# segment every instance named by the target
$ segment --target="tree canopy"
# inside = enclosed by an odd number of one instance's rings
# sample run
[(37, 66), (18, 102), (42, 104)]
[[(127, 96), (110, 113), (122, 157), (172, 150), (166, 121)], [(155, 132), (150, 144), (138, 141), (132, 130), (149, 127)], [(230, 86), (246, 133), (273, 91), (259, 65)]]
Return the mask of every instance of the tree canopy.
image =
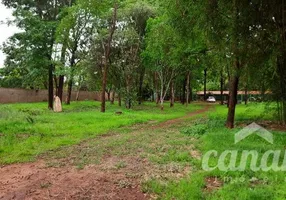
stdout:
[(171, 99), (171, 107), (175, 99), (187, 104), (192, 100), (193, 95), (196, 91), (205, 90), (205, 98), (207, 88), (215, 90), (229, 90), (227, 127), (233, 128), (238, 89), (246, 92), (250, 90), (261, 91), (262, 96), (267, 92), (272, 94), (270, 99), (278, 102), (278, 115), (281, 122), (286, 123), (286, 72), (285, 9), (282, 5), (282, 1), (258, 0), (204, 0), (200, 1), (190, 0), (142, 0), (138, 1), (128, 0), (103, 1), (97, 0), (54, 0), (42, 1), (2, 0), (5, 6), (13, 9), (15, 18), (14, 24), (22, 30), (8, 39), (3, 45), (3, 50), (6, 55), (5, 68), (0, 70), (0, 87), (17, 87), (33, 89), (49, 89), (49, 108), (52, 109), (54, 92), (64, 102), (63, 90), (67, 90), (66, 104), (70, 103), (72, 90), (102, 91), (102, 112), (105, 111), (105, 97), (113, 103), (115, 97), (128, 108), (145, 100), (153, 100), (160, 104), (162, 110), (165, 99)]

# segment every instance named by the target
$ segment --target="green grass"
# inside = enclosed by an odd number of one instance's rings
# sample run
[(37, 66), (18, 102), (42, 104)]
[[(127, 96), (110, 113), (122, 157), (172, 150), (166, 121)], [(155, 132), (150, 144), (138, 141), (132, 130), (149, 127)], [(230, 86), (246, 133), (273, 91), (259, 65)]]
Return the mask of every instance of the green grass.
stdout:
[[(196, 158), (200, 155), (204, 155), (208, 150), (215, 150), (221, 153), (226, 150), (257, 150), (261, 155), (268, 150), (285, 150), (286, 138), (286, 132), (273, 131), (275, 144), (271, 145), (254, 135), (235, 145), (234, 136), (242, 127), (252, 122), (275, 121), (275, 104), (254, 103), (247, 105), (238, 105), (236, 115), (236, 129), (230, 130), (224, 127), (227, 111), (226, 106), (215, 105), (214, 109), (210, 109), (207, 116), (200, 114), (167, 127), (161, 127), (154, 129), (148, 129), (148, 126), (170, 119), (181, 117), (190, 112), (202, 108), (195, 103), (188, 108), (178, 104), (173, 110), (168, 107), (163, 111), (151, 103), (134, 107), (131, 111), (114, 105), (109, 105), (106, 113), (102, 114), (99, 110), (100, 104), (96, 102), (75, 102), (70, 106), (64, 106), (64, 113), (55, 113), (47, 111), (45, 103), (0, 105), (0, 156), (2, 164), (34, 160), (37, 155), (47, 152), (43, 157), (48, 161), (47, 166), (61, 167), (70, 164), (75, 165), (78, 169), (82, 169), (87, 165), (104, 163), (106, 155), (113, 158), (117, 162), (111, 163), (113, 170), (128, 172), (130, 165), (137, 159), (139, 169), (148, 169), (140, 174), (140, 170), (126, 175), (133, 177), (141, 177), (146, 175), (147, 179), (143, 180), (142, 191), (157, 194), (158, 199), (196, 200), (200, 199), (215, 200), (230, 200), (234, 199), (241, 200), (258, 200), (262, 199), (273, 200), (286, 199), (286, 172), (253, 172), (250, 168), (250, 160), (248, 160), (247, 169), (242, 172), (225, 172), (217, 170), (208, 172), (202, 170), (201, 161)], [(206, 178), (215, 177), (223, 184), (217, 189), (207, 190)], [(210, 161), (210, 165), (215, 165), (219, 159), (212, 157)], [(104, 137), (95, 137), (99, 134), (113, 133)], [(115, 111), (122, 111), (124, 115), (116, 115)], [(284, 154), (280, 159), (281, 164)], [(144, 161), (148, 160), (148, 166)], [(135, 126), (129, 125), (140, 124)]]
[[(275, 120), (275, 109), (276, 107), (275, 103), (250, 103), (246, 105), (242, 104), (237, 105), (236, 114), (236, 122), (246, 121), (250, 121), (271, 120)], [(209, 115), (210, 119), (215, 120), (225, 120), (227, 115), (228, 110), (226, 106), (216, 105), (216, 112), (214, 112)]]
[[(192, 111), (199, 109), (200, 105), (193, 105), (187, 108), (178, 104), (173, 110), (166, 105), (165, 111), (161, 111), (155, 104), (147, 103), (141, 106), (137, 106), (130, 110), (124, 109), (114, 105), (108, 105), (106, 113), (99, 113), (100, 103), (96, 102), (84, 101), (86, 102), (74, 102), (69, 106), (63, 105), (64, 113), (55, 113), (48, 111), (46, 103), (16, 104), (0, 105), (0, 164), (8, 164), (18, 162), (22, 162), (34, 160), (36, 156), (50, 150), (56, 149), (60, 147), (76, 144), (82, 141), (96, 136), (121, 127), (149, 121), (155, 121), (159, 122), (183, 116)], [(116, 111), (122, 111), (123, 115), (115, 115)]]
[[(169, 180), (165, 182), (154, 179), (149, 181), (144, 184), (144, 190), (158, 195), (159, 199), (196, 200), (200, 199), (217, 200), (264, 200), (278, 200), (286, 199), (286, 172), (261, 172), (263, 171), (253, 172), (250, 168), (250, 160), (248, 160), (246, 170), (241, 172), (233, 172), (229, 171), (225, 172), (217, 170), (209, 172), (202, 170), (201, 162), (192, 162), (195, 166), (189, 178), (184, 178), (180, 180)], [(258, 137), (254, 135), (235, 145), (234, 142), (234, 136), (241, 128), (238, 127), (232, 130), (226, 129), (224, 126), (227, 110), (225, 106), (216, 106), (216, 110), (209, 114), (208, 118), (196, 120), (190, 127), (186, 126), (181, 129), (181, 133), (192, 138), (197, 138), (199, 141), (195, 144), (196, 148), (200, 150), (203, 156), (208, 150), (215, 150), (221, 153), (226, 150), (239, 150), (239, 152), (246, 150), (257, 150), (261, 156), (268, 150), (280, 150), (285, 151), (286, 137), (286, 132), (272, 131), (274, 135), (274, 145), (269, 144)], [(273, 109), (274, 105), (264, 104), (251, 104), (247, 105), (239, 105), (236, 114), (236, 124), (246, 124), (252, 122), (258, 122), (266, 120), (274, 120)], [(205, 180), (211, 177), (215, 177), (223, 183), (218, 189), (209, 191), (205, 189), (207, 185)], [(209, 163), (213, 166), (217, 164), (218, 158), (212, 157)], [(280, 164), (283, 162), (284, 154), (280, 158)], [(179, 163), (180, 160), (171, 158)], [(271, 158), (268, 163), (271, 164)]]

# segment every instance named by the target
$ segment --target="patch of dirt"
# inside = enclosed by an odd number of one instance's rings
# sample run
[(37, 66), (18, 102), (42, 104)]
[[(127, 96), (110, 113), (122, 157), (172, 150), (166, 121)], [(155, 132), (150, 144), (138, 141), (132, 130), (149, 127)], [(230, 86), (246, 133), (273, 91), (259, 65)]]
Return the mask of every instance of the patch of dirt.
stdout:
[(210, 193), (221, 188), (223, 185), (224, 184), (223, 181), (216, 177), (207, 177), (205, 180), (206, 185), (204, 189), (204, 191)]
[(190, 153), (190, 155), (194, 158), (198, 160), (201, 160), (202, 155), (201, 152), (200, 152), (196, 150), (191, 150)]
[[(276, 121), (261, 121), (259, 122), (255, 122), (259, 125), (269, 130), (277, 131), (286, 132), (286, 126), (281, 124)], [(242, 123), (238, 124), (238, 127), (243, 128), (249, 125), (251, 123)]]
[[(148, 195), (142, 193), (140, 183), (136, 177), (132, 176), (128, 176), (123, 172), (127, 170), (119, 171), (108, 168), (114, 164), (111, 159), (102, 165), (96, 166), (90, 166), (86, 167), (82, 170), (78, 170), (74, 167), (54, 168), (47, 168), (44, 161), (39, 161), (35, 163), (19, 164), (4, 167), (0, 169), (1, 178), (0, 185), (0, 200), (20, 199), (18, 200), (27, 199), (108, 199), (113, 200), (136, 199), (140, 200), (149, 199)], [(127, 169), (131, 172), (137, 170), (135, 161)]]
[(279, 122), (267, 121), (262, 121), (264, 122), (259, 122), (258, 124), (266, 128), (267, 129), (276, 131), (280, 131), (285, 132), (286, 130), (286, 126), (278, 123)]
[(106, 157), (102, 163), (98, 165), (89, 165), (80, 170), (73, 166), (55, 167), (47, 167), (46, 162), (41, 160), (34, 163), (18, 164), (7, 166), (0, 168), (1, 179), (0, 184), (0, 200), (21, 199), (73, 199), (124, 200), (140, 200), (151, 199), (151, 195), (142, 193), (141, 183), (154, 178), (167, 180), (168, 178), (179, 179), (185, 177), (191, 171), (190, 167), (183, 167), (175, 163), (171, 163), (163, 166), (158, 166), (151, 164), (148, 160), (134, 157), (127, 157), (121, 158), (112, 156)]
[[(1, 176), (0, 183), (0, 199), (3, 200), (17, 199), (21, 200), (26, 199), (40, 200), (49, 199), (74, 199), (79, 200), (84, 199), (107, 200), (139, 200), (152, 199), (151, 195), (142, 193), (141, 183), (151, 178), (160, 178), (164, 179), (173, 178), (181, 178), (187, 175), (191, 170), (191, 166), (181, 166), (176, 163), (170, 163), (163, 165), (156, 165), (149, 162), (147, 158), (142, 158), (139, 154), (123, 155), (117, 155), (108, 151), (103, 154), (99, 164), (88, 165), (80, 169), (74, 166), (72, 162), (76, 156), (86, 156), (79, 153), (85, 149), (88, 153), (88, 144), (84, 143), (75, 146), (75, 152), (70, 155), (66, 155), (60, 158), (54, 158), (46, 157), (33, 163), (16, 164), (0, 167), (0, 172)], [(168, 121), (151, 127), (153, 129), (165, 128), (191, 117), (205, 112), (209, 110), (210, 106), (205, 106), (205, 108), (178, 119)], [(103, 143), (112, 140), (117, 141), (120, 135), (115, 133), (112, 133), (100, 136), (97, 140)], [(207, 185), (208, 190), (221, 186), (210, 179)], [(195, 158), (199, 158), (199, 153), (194, 150), (189, 153)], [(142, 125), (142, 129), (150, 127), (150, 123)], [(117, 144), (122, 148), (129, 144), (124, 143)], [(134, 133), (138, 133), (137, 129)]]

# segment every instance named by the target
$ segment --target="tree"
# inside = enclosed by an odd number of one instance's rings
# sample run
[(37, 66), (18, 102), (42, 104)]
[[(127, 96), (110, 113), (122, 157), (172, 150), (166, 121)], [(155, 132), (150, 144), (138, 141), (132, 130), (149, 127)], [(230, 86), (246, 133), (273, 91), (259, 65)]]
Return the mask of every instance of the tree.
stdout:
[(282, 124), (286, 125), (286, 57), (285, 59), (286, 53), (286, 2), (283, 0), (271, 1), (268, 0), (264, 1), (260, 1), (255, 4), (256, 11), (253, 17), (259, 23), (260, 27), (259, 36), (261, 43), (257, 43), (262, 46), (264, 53), (269, 55), (269, 63), (263, 66), (271, 67), (274, 74), (268, 72), (267, 67), (264, 71), (263, 75), (267, 77), (268, 84), (273, 92), (275, 98), (278, 103), (278, 115), (280, 120)]
[(168, 25), (166, 16), (161, 16), (163, 17), (158, 17), (154, 19), (150, 19), (148, 22), (147, 45), (145, 52), (143, 54), (148, 61), (153, 65), (148, 67), (158, 75), (160, 86), (160, 102), (161, 110), (165, 109), (164, 108), (164, 101), (168, 91), (171, 83), (175, 77), (178, 65), (178, 60), (176, 60), (178, 57), (178, 50), (180, 46), (180, 42), (178, 37), (177, 37), (176, 33), (172, 27)]
[[(134, 3), (127, 5), (126, 11), (126, 15), (131, 21), (129, 19), (129, 22), (137, 33), (139, 37), (139, 46), (138, 57), (140, 53), (145, 47), (145, 42), (147, 22), (150, 18), (154, 18), (155, 16), (155, 9), (152, 7), (147, 3), (143, 1), (137, 1), (134, 5)], [(139, 104), (141, 104), (143, 99), (143, 85), (146, 68), (141, 61), (140, 63), (139, 61), (139, 65), (136, 71), (138, 74), (138, 83), (137, 85), (138, 89), (137, 93), (138, 99)]]
[(217, 0), (213, 1), (210, 1), (206, 4), (208, 13), (209, 30), (211, 41), (213, 41), (219, 51), (222, 51), (231, 61), (231, 65), (229, 68), (230, 75), (229, 96), (229, 103), (228, 114), (226, 124), (228, 128), (234, 128), (235, 110), (237, 102), (237, 94), (239, 86), (239, 81), (241, 74), (247, 67), (248, 60), (252, 42), (253, 36), (255, 36), (255, 31), (249, 27), (256, 27), (255, 22), (248, 17), (254, 10), (252, 3), (248, 1), (239, 1), (235, 0), (231, 2), (222, 0)]
[[(84, 60), (88, 50), (88, 46), (90, 42), (93, 31), (92, 20), (92, 15), (78, 5), (74, 5), (66, 10), (67, 14), (61, 21), (57, 29), (57, 42), (62, 46), (61, 59), (61, 64), (65, 66), (69, 62), (68, 81), (68, 87), (66, 100), (66, 104), (70, 104), (71, 99), (72, 87), (73, 87), (76, 67), (83, 58)], [(59, 90), (62, 91), (63, 84), (62, 83), (62, 79), (64, 74), (60, 74), (60, 85)]]
[(110, 55), (111, 51), (111, 47), (114, 33), (116, 29), (117, 17), (117, 12), (118, 6), (117, 2), (114, 3), (113, 16), (110, 24), (109, 31), (109, 35), (107, 38), (107, 40), (102, 42), (103, 44), (104, 54), (102, 58), (104, 67), (103, 68), (102, 87), (101, 102), (102, 100), (101, 107), (101, 112), (105, 112), (106, 108), (106, 101), (105, 97), (106, 93), (105, 92), (107, 84), (107, 79), (109, 64)]
[[(18, 27), (25, 32), (12, 36), (11, 42), (15, 42), (10, 44), (14, 46), (14, 51), (5, 51), (8, 53), (24, 54), (24, 60), (25, 66), (32, 69), (28, 73), (39, 71), (41, 67), (41, 73), (47, 74), (48, 80), (49, 100), (48, 107), (49, 109), (53, 109), (53, 98), (54, 86), (53, 82), (54, 74), (54, 65), (52, 56), (54, 48), (56, 28), (59, 21), (60, 14), (63, 8), (74, 1), (64, 0), (33, 1), (7, 0), (2, 1), (7, 7), (15, 9), (14, 14), (16, 18), (15, 22)], [(18, 64), (18, 60), (13, 59), (12, 55), (9, 62)], [(5, 49), (9, 48), (7, 45)], [(25, 52), (21, 51), (25, 49)]]
[[(193, 88), (191, 84), (194, 77), (196, 77), (192, 75), (199, 73), (202, 69), (207, 69), (208, 66), (204, 66), (201, 57), (205, 57), (207, 50), (206, 39), (204, 26), (202, 26), (203, 18), (202, 16), (204, 3), (201, 1), (189, 1), (179, 0), (175, 1), (165, 0), (164, 3), (164, 7), (169, 18), (169, 22), (179, 38), (180, 41), (183, 41), (180, 46), (180, 54), (178, 54), (178, 57), (181, 62), (181, 72), (185, 78), (183, 79), (182, 98), (182, 103), (188, 105), (190, 101), (191, 88)], [(205, 76), (207, 71), (205, 70)], [(206, 81), (206, 75), (205, 77), (205, 83)]]
[(120, 93), (120, 97), (124, 97), (125, 101), (126, 108), (130, 109), (133, 104), (137, 98), (136, 95), (136, 87), (134, 87), (136, 84), (136, 78), (133, 73), (136, 72), (139, 67), (140, 63), (139, 50), (140, 52), (140, 40), (139, 36), (134, 28), (128, 23), (125, 24), (127, 25), (123, 25), (117, 29), (114, 39), (117, 45), (117, 50), (115, 55), (113, 68), (116, 68), (113, 71), (116, 81), (115, 85)]

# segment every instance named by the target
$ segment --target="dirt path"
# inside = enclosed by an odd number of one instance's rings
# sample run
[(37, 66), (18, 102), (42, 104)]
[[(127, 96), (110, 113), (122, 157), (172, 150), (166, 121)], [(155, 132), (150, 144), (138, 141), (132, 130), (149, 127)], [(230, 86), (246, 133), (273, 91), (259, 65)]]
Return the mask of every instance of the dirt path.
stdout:
[(176, 124), (182, 121), (193, 117), (201, 114), (205, 113), (210, 110), (211, 106), (212, 105), (204, 105), (204, 108), (190, 113), (187, 115), (180, 118), (178, 118), (166, 121), (167, 122), (164, 122), (152, 127), (152, 128), (156, 129), (159, 128), (163, 128), (168, 127), (174, 124)]
[[(207, 112), (211, 106), (205, 106), (201, 110), (191, 113), (185, 117), (168, 121), (151, 127), (152, 131), (145, 125), (127, 134), (110, 134), (106, 136), (98, 137), (92, 141), (72, 147), (68, 147), (53, 153), (54, 155), (50, 157), (44, 158), (33, 163), (16, 164), (7, 166), (0, 168), (0, 200), (17, 199), (21, 200), (26, 199), (89, 199), (136, 200), (152, 199), (153, 197), (147, 194), (143, 193), (142, 182), (148, 177), (152, 177), (173, 176), (179, 178), (185, 176), (190, 170), (191, 166), (165, 162), (163, 165), (156, 165), (152, 163), (148, 159), (151, 154), (153, 159), (160, 159), (165, 156), (168, 149), (182, 148), (182, 145), (174, 146), (169, 145), (167, 141), (172, 141), (176, 138), (183, 141), (187, 139), (178, 137), (178, 130), (167, 130), (166, 127), (179, 123), (188, 118)], [(191, 143), (185, 146), (185, 150), (192, 152), (192, 146)], [(158, 154), (158, 147), (160, 151)]]

